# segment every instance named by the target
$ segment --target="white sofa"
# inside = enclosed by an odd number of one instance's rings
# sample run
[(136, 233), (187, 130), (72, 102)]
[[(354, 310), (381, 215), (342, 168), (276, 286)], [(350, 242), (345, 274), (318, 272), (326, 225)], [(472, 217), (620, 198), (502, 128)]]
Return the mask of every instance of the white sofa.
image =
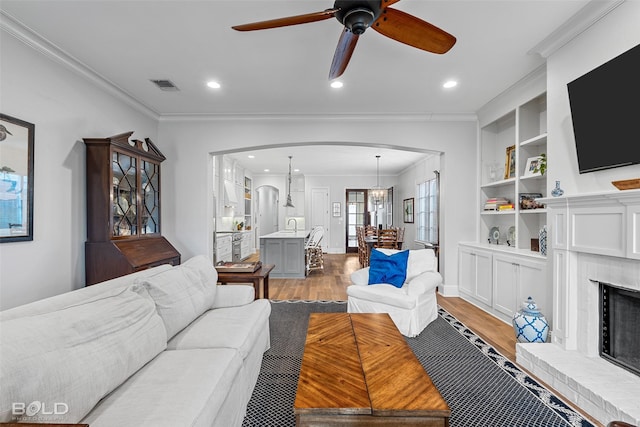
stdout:
[(178, 266), (160, 266), (12, 309), (0, 313), (0, 421), (87, 423), (92, 427), (119, 427), (240, 426), (259, 373), (263, 354), (270, 346), (269, 325), (270, 305), (268, 300), (255, 300), (252, 286), (217, 286), (217, 271), (204, 256), (197, 256)]
[[(442, 277), (437, 270), (437, 259), (432, 249), (409, 250), (406, 271), (406, 277), (401, 287), (397, 287), (387, 283), (379, 283), (369, 284), (369, 266), (352, 273), (351, 278), (352, 285), (347, 287), (348, 302), (347, 309), (348, 313), (388, 313), (400, 332), (407, 337), (416, 337), (430, 323), (437, 318), (436, 288), (443, 283)], [(388, 255), (396, 254), (401, 251), (391, 249), (373, 249)]]

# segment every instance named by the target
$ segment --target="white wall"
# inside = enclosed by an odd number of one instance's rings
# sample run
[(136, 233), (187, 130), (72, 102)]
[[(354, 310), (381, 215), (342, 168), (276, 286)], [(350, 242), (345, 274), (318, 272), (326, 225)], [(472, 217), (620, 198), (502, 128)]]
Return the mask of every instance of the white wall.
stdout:
[[(415, 243), (416, 236), (417, 220), (417, 185), (431, 179), (435, 178), (434, 170), (440, 170), (440, 155), (432, 155), (416, 163), (402, 173), (397, 180), (397, 185), (394, 189), (394, 221), (397, 226), (405, 228), (405, 240), (404, 249), (419, 249), (425, 246)], [(414, 198), (414, 223), (403, 223), (403, 199)], [(443, 217), (438, 219), (442, 221)]]
[(0, 52), (0, 92), (2, 96), (0, 110), (5, 114), (35, 124), (34, 169), (34, 241), (0, 244), (0, 310), (79, 288), (84, 286), (84, 243), (86, 238), (85, 183), (85, 148), (82, 137), (106, 137), (129, 131), (135, 131), (138, 138), (148, 137), (157, 142), (157, 121), (139, 112), (58, 63), (42, 55), (6, 33), (1, 31), (2, 45)]
[[(328, 118), (289, 118), (279, 117), (214, 120), (162, 120), (160, 124), (161, 146), (167, 159), (163, 165), (163, 176), (171, 175), (176, 180), (163, 184), (163, 234), (175, 245), (185, 258), (208, 251), (209, 228), (211, 211), (208, 200), (211, 189), (197, 183), (208, 182), (207, 165), (209, 153), (271, 144), (341, 142), (380, 145), (392, 144), (444, 152), (441, 166), (442, 178), (442, 216), (447, 219), (441, 225), (443, 246), (441, 264), (445, 273), (445, 282), (448, 286), (457, 285), (457, 242), (474, 238), (475, 211), (469, 208), (469, 201), (475, 197), (476, 162), (475, 157), (476, 135), (476, 122), (401, 120), (343, 118), (331, 120), (331, 126), (327, 126)], [(330, 197), (334, 200), (333, 190)]]
[[(547, 97), (548, 119), (548, 181), (549, 191), (555, 184), (555, 180), (560, 180), (566, 195), (606, 191), (617, 191), (610, 181), (636, 178), (640, 177), (640, 165), (635, 165), (583, 174), (579, 175), (570, 109), (566, 84), (640, 43), (640, 1), (626, 1), (575, 39), (554, 53), (547, 59), (548, 91)], [(612, 81), (612, 90), (624, 91), (624, 82)], [(606, 150), (606, 141), (603, 141), (603, 150)], [(629, 107), (638, 110), (637, 104)]]

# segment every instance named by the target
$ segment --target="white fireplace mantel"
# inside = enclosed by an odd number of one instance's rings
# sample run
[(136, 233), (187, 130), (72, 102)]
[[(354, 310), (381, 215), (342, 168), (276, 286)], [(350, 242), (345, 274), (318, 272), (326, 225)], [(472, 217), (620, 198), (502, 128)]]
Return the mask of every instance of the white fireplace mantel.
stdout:
[(516, 350), (518, 362), (604, 424), (616, 419), (640, 425), (640, 404), (636, 397), (640, 394), (640, 377), (633, 374), (599, 357), (599, 281), (634, 290), (640, 290), (640, 189), (563, 196), (556, 198), (536, 199), (546, 205), (548, 212), (548, 231), (549, 259), (552, 264), (553, 290), (553, 314), (554, 324), (550, 344), (517, 344)]

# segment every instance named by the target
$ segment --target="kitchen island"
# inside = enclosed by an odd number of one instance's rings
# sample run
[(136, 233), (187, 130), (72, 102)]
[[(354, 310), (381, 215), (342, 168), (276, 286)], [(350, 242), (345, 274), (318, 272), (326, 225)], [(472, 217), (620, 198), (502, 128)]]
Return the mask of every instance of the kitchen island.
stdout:
[(305, 278), (305, 241), (309, 234), (309, 230), (283, 230), (266, 235), (260, 236), (260, 260), (263, 265), (270, 264), (276, 265), (270, 274), (271, 278)]

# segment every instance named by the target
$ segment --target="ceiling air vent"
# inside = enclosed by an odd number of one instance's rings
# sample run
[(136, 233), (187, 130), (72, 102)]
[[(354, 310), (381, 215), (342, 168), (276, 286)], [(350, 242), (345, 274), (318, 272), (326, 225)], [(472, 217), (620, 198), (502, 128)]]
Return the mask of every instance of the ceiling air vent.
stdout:
[(179, 90), (170, 80), (166, 79), (157, 80), (151, 79), (151, 83), (152, 81), (160, 90), (167, 91), (179, 91)]

